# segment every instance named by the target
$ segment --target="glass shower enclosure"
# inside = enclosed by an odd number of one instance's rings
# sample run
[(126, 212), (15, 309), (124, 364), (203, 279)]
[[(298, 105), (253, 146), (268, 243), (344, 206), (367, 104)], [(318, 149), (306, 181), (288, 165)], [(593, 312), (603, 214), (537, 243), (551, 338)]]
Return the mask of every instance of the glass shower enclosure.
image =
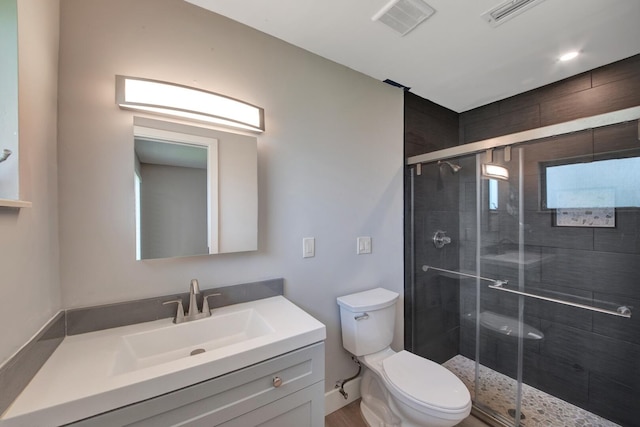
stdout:
[(566, 133), (562, 127), (523, 134), (515, 143), (511, 137), (456, 147), (410, 159), (407, 171), (406, 348), (420, 355), (443, 364), (461, 378), (471, 391), (475, 413), (497, 425), (515, 426), (584, 425), (637, 425), (640, 415), (640, 320), (633, 310), (640, 305), (640, 128), (637, 120), (621, 120), (611, 117), (608, 124), (593, 126), (588, 122)]

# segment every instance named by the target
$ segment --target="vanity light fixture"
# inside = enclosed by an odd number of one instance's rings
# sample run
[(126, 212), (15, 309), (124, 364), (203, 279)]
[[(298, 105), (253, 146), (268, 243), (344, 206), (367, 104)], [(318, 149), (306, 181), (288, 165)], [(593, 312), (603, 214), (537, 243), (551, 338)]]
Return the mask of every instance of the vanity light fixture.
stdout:
[(155, 113), (211, 123), (258, 132), (264, 132), (264, 109), (220, 94), (181, 85), (160, 81), (116, 75), (116, 102), (121, 108)]

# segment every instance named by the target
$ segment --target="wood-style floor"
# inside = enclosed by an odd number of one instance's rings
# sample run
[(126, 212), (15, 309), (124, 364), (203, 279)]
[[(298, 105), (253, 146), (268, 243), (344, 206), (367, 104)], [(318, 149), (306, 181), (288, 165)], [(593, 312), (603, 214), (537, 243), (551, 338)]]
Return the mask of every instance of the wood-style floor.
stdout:
[(325, 427), (367, 427), (367, 426), (362, 417), (360, 411), (360, 399), (358, 399), (325, 417)]
[[(325, 427), (368, 427), (361, 415), (359, 406), (360, 404), (360, 399), (355, 401), (332, 413), (325, 417)], [(461, 422), (457, 427), (489, 427), (488, 425), (473, 416), (470, 416)]]

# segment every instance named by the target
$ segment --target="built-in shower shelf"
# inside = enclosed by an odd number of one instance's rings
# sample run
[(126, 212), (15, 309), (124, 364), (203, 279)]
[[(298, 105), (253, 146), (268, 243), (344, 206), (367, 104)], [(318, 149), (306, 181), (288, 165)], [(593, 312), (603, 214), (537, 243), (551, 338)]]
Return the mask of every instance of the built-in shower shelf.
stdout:
[(490, 254), (481, 256), (481, 260), (493, 264), (507, 266), (513, 266), (522, 265), (526, 268), (534, 267), (539, 265), (550, 258), (550, 256), (536, 253), (525, 252), (521, 262), (518, 251), (508, 251), (501, 254)]
[[(489, 311), (480, 312), (480, 325), (488, 329), (503, 335), (517, 337), (521, 337), (527, 339), (539, 340), (544, 338), (543, 332), (525, 323), (521, 322), (515, 318), (499, 314)], [(477, 317), (475, 312), (473, 312), (464, 314), (464, 318), (475, 322)]]
[(32, 207), (32, 202), (20, 200), (4, 199), (0, 199), (0, 207), (19, 208), (28, 208)]

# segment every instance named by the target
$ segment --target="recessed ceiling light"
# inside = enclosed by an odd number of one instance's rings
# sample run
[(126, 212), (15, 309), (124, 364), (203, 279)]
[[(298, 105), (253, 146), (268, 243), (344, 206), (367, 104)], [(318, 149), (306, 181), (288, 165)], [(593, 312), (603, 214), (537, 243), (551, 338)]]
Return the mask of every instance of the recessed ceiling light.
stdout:
[(567, 61), (571, 60), (575, 58), (579, 55), (579, 52), (577, 51), (572, 51), (566, 53), (559, 57), (560, 61)]

